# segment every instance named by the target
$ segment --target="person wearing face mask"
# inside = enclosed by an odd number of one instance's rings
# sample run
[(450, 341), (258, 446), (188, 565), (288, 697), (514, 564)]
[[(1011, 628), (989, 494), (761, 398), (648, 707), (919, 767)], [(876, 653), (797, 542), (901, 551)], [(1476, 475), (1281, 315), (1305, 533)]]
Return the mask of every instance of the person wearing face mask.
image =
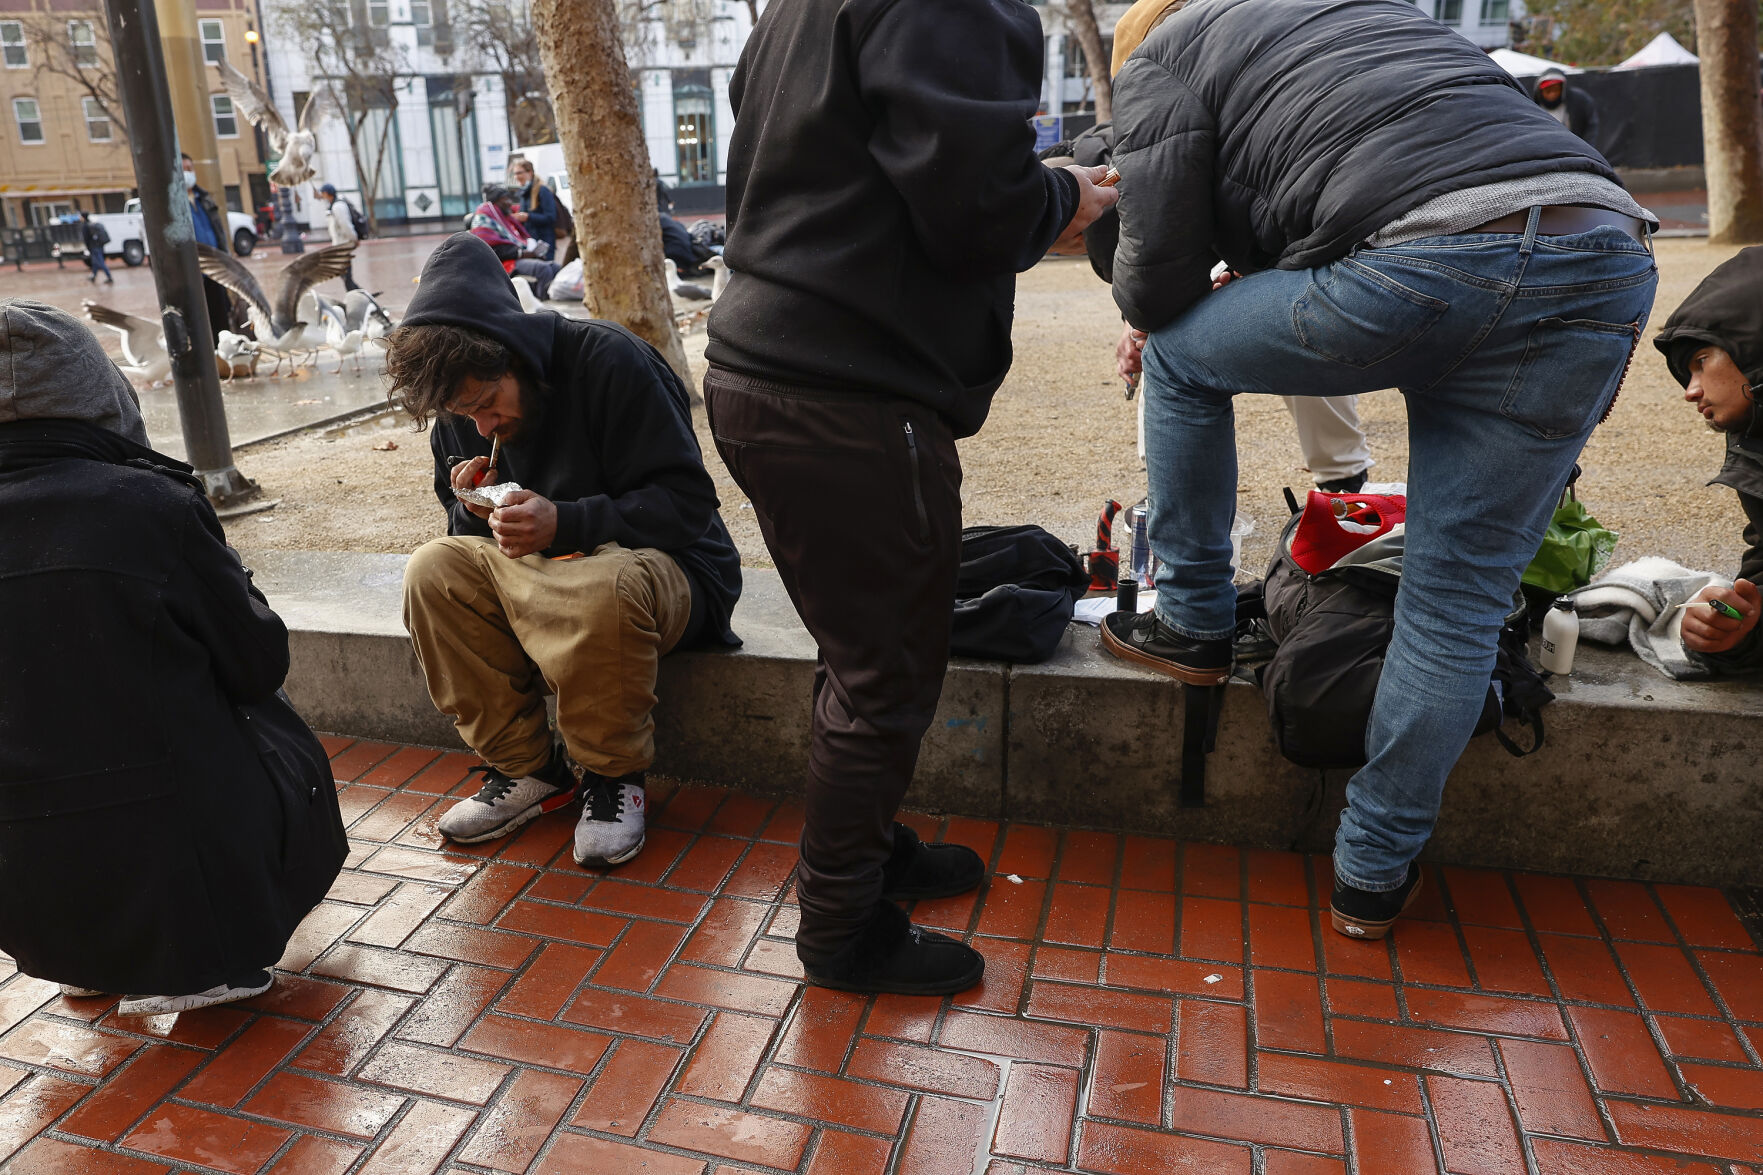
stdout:
[(1681, 634), (1684, 647), (1716, 673), (1733, 674), (1763, 670), (1763, 642), (1758, 623), (1763, 607), (1758, 585), (1763, 579), (1763, 410), (1759, 409), (1756, 388), (1763, 383), (1763, 246), (1746, 248), (1710, 273), (1669, 318), (1655, 340), (1672, 373), (1685, 390), (1685, 400), (1700, 412), (1709, 428), (1724, 435), (1727, 449), (1723, 466), (1711, 483), (1734, 488), (1747, 520), (1738, 577), (1731, 587), (1708, 586), (1695, 598), (1712, 606), (1685, 608)]
[[(182, 176), (189, 200), (194, 239), (199, 243), (227, 253), (225, 221), (211, 195), (198, 184), (193, 158), (186, 153), (181, 156)], [(203, 288), (212, 334), (217, 343), (220, 330), (234, 328), (231, 300), (225, 288), (210, 278), (203, 276)]]

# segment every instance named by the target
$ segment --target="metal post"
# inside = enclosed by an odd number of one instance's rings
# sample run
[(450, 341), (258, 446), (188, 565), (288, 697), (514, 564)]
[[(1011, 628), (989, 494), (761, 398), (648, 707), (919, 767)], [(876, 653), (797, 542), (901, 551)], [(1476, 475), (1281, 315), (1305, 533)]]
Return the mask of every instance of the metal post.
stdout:
[(105, 0), (117, 70), (119, 94), (130, 130), (130, 146), (142, 203), (142, 213), (176, 393), (187, 456), (217, 507), (240, 503), (260, 493), (256, 483), (244, 477), (234, 465), (193, 232), (190, 202), (180, 174), (176, 133), (157, 21), (151, 0)]

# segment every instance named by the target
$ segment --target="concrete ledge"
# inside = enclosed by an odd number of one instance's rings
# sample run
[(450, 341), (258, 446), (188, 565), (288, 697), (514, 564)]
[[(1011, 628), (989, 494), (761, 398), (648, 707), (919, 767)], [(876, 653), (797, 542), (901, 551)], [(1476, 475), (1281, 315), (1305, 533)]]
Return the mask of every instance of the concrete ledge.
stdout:
[[(1553, 683), (1559, 699), (1544, 712), (1549, 741), (1538, 755), (1515, 760), (1491, 738), (1476, 739), (1454, 771), (1428, 858), (1467, 864), (1719, 884), (1763, 882), (1763, 770), (1763, 691), (1741, 683), (1678, 683), (1662, 677), (1628, 654), (1584, 647), (1573, 680)], [(1308, 771), (1283, 760), (1272, 743), (1261, 693), (1246, 684), (1228, 689), (1204, 809), (1182, 809), (1177, 801), (1182, 716), (1178, 683), (1102, 654), (1093, 629), (1073, 625), (1052, 660), (1032, 667), (957, 659), (950, 668), (937, 720), (927, 737), (907, 804), (934, 811), (1176, 836), (1232, 844), (1328, 851), (1349, 773)], [(291, 629), (290, 695), (312, 726), (359, 736), (458, 747), (452, 724), (433, 710), (399, 616), (403, 556), (267, 551), (246, 554), (258, 582)], [(734, 624), (746, 643), (741, 650), (679, 653), (662, 662), (656, 771), (772, 795), (798, 793), (804, 771), (815, 652), (773, 572), (751, 569)]]

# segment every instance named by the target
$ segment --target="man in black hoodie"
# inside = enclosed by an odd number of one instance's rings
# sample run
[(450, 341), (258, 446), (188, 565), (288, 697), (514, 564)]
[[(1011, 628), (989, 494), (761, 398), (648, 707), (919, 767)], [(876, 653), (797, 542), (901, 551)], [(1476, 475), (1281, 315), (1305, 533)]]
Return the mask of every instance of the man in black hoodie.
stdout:
[[(692, 429), (685, 387), (654, 349), (616, 324), (524, 312), (492, 248), (463, 232), (434, 251), (400, 327), (389, 336), (388, 371), (394, 394), (422, 425), (433, 419), (434, 488), (448, 518), (448, 534), (413, 553), (404, 578), (404, 616), (433, 699), (483, 759), (483, 787), (441, 818), (441, 833), (464, 844), (500, 837), (575, 797), (579, 767), (584, 808), (575, 835), (575, 859), (582, 865), (613, 866), (632, 859), (644, 844), (644, 772), (652, 761), (657, 659), (677, 646), (738, 643), (729, 626), (741, 573)], [(493, 509), (458, 496), (501, 482), (517, 483)], [(556, 694), (560, 747), (547, 728), (545, 693)]]
[(1009, 366), (1014, 277), (1053, 247), (1081, 252), (1081, 230), (1114, 199), (1100, 168), (1047, 169), (1035, 159), (1029, 119), (1037, 110), (1042, 54), (1039, 18), (1016, 0), (772, 0), (746, 45), (734, 78), (726, 259), (731, 278), (710, 319), (706, 404), (721, 454), (748, 496), (783, 582), (820, 651), (797, 891), (802, 915), (796, 945), (810, 982), (860, 990), (946, 994), (979, 981), (984, 960), (960, 942), (912, 929), (890, 900), (958, 893), (981, 883), (985, 865), (962, 846), (924, 846), (893, 817), (909, 782), (946, 670), (961, 526), (960, 468), (954, 440), (976, 433)]
[(1717, 268), (1675, 310), (1654, 340), (1675, 378), (1685, 387), (1685, 396), (1712, 429), (1726, 436), (1726, 457), (1720, 472), (1710, 483), (1734, 488), (1747, 520), (1737, 580), (1729, 587), (1709, 586), (1696, 597), (1712, 606), (1685, 609), (1681, 627), (1684, 646), (1718, 674), (1743, 674), (1763, 669), (1763, 598), (1758, 585), (1763, 579), (1763, 417), (1754, 388), (1763, 381), (1763, 246), (1744, 249)]

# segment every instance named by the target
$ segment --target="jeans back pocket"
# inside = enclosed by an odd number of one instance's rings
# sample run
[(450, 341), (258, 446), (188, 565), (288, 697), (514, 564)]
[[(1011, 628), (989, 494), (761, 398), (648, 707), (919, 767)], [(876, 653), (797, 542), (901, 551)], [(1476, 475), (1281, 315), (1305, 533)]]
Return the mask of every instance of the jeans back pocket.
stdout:
[(1550, 317), (1538, 320), (1530, 332), (1524, 354), (1500, 404), (1500, 414), (1527, 427), (1544, 439), (1553, 440), (1575, 436), (1587, 431), (1600, 420), (1620, 387), (1640, 334), (1640, 322), (1618, 323)]
[(1346, 257), (1314, 271), (1312, 283), (1293, 305), (1293, 328), (1303, 347), (1329, 360), (1356, 368), (1368, 368), (1396, 356), (1434, 325), (1449, 307), (1449, 303), (1409, 288), (1382, 272)]

